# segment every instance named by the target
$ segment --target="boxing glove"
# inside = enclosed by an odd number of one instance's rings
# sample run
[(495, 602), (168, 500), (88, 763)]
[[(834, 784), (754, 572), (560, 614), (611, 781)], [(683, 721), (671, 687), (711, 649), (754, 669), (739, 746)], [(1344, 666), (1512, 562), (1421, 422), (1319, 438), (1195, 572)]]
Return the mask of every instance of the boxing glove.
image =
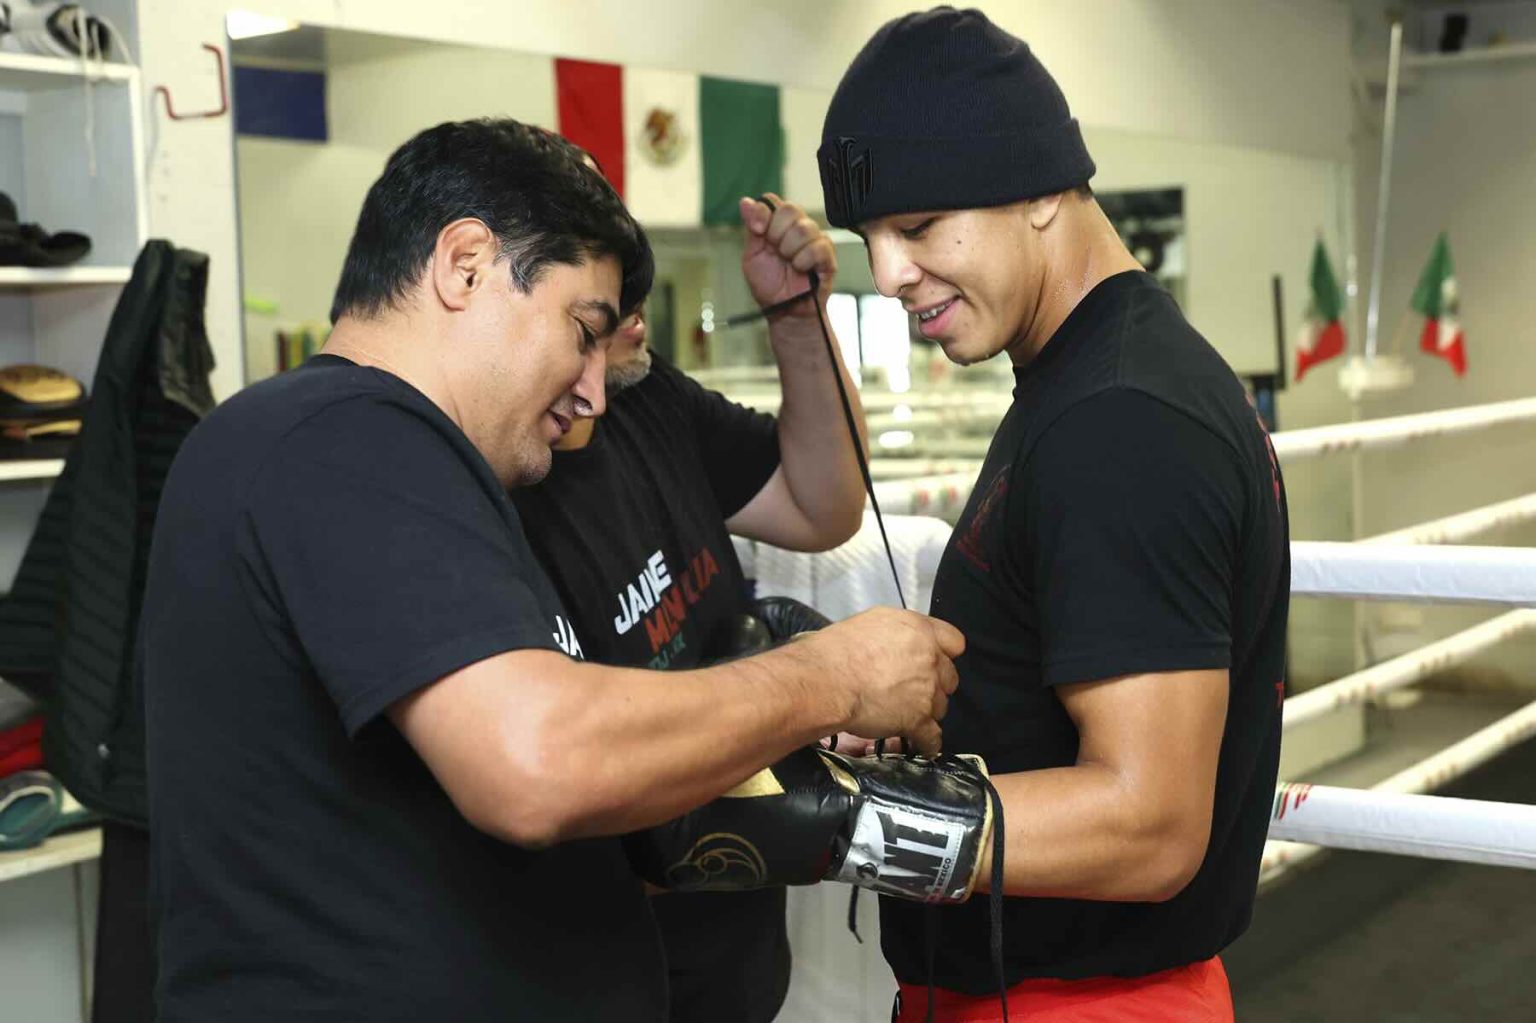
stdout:
[(777, 641), (784, 641), (803, 633), (819, 630), (831, 624), (830, 619), (805, 603), (789, 597), (774, 596), (756, 599), (752, 607), (752, 614), (765, 624), (770, 635)]
[(681, 817), (624, 838), (625, 849), (637, 873), (659, 887), (683, 891), (738, 890), (783, 884), (804, 885), (830, 879), (921, 902), (950, 903), (965, 901), (973, 890), (994, 814), (980, 758), (848, 757), (816, 748), (804, 748), (772, 765), (721, 797)]

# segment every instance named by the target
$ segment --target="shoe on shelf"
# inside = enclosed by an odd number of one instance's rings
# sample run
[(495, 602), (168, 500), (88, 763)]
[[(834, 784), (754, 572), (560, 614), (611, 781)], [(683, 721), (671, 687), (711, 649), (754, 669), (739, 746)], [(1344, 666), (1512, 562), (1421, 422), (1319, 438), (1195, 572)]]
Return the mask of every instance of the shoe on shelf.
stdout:
[(36, 224), (21, 224), (15, 202), (6, 193), (0, 192), (0, 267), (9, 266), (36, 268), (56, 268), (72, 265), (91, 252), (92, 243), (89, 237), (81, 233), (70, 231), (62, 231), (51, 234)]

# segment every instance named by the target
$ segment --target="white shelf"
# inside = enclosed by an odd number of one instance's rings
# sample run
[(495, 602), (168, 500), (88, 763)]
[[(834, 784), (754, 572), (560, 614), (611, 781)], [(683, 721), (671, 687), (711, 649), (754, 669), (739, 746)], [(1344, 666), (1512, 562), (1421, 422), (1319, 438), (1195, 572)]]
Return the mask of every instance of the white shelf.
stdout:
[(88, 77), (80, 60), (0, 51), (0, 90), (19, 90), (26, 91), (74, 86), (78, 87), (82, 78), (87, 77), (94, 81), (125, 83), (134, 80), (138, 69), (130, 64), (91, 62)]
[[(1421, 73), (1536, 59), (1536, 43), (1512, 43), (1491, 47), (1482, 47), (1451, 53), (1403, 51), (1400, 90), (1404, 92), (1415, 92), (1420, 84)], [(1387, 79), (1388, 64), (1381, 60), (1372, 60), (1361, 64), (1361, 72), (1366, 83), (1377, 90), (1384, 90)]]
[(79, 863), (98, 859), (101, 854), (102, 840), (100, 827), (54, 836), (35, 848), (0, 852), (0, 883)]
[(54, 479), (60, 475), (65, 464), (63, 459), (37, 459), (33, 460), (0, 461), (0, 482), (11, 482)]
[(38, 269), (19, 267), (0, 267), (0, 289), (17, 289), (28, 290), (61, 287), (96, 285), (122, 285), (131, 278), (132, 268), (127, 266), (70, 266), (72, 267)]
[(1433, 69), (1536, 58), (1536, 43), (1509, 43), (1502, 45), (1467, 49), (1453, 53), (1404, 53), (1402, 65), (1406, 68)]

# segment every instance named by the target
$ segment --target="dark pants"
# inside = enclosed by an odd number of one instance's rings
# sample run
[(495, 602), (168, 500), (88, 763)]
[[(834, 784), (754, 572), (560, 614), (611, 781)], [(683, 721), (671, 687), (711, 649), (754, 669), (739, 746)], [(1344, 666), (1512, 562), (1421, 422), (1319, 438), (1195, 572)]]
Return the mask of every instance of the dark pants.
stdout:
[(103, 826), (103, 846), (101, 859), (92, 1023), (151, 1023), (154, 1017), (155, 949), (151, 934), (148, 904), (149, 864), (149, 836), (143, 829), (108, 821)]
[(653, 896), (652, 903), (668, 958), (671, 1023), (772, 1023), (787, 995), (790, 973), (790, 952), (787, 935), (785, 890), (781, 887), (742, 892), (676, 893)]

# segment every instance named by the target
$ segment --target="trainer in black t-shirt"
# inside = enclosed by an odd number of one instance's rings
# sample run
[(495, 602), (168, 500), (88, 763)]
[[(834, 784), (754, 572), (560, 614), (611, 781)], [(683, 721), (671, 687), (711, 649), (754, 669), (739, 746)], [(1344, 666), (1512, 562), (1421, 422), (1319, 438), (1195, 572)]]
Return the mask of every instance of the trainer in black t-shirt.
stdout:
[[(1014, 402), (1001, 425), (938, 570), (931, 611), (964, 631), (968, 648), (957, 664), (961, 681), (944, 722), (946, 750), (981, 753), (994, 774), (1071, 766), (1079, 736), (1051, 687), (1126, 675), (1229, 668), (1230, 690), (1207, 854), (1194, 880), (1172, 900), (1156, 904), (1020, 898), (1005, 899), (1004, 955), (1007, 984), (1038, 977), (1139, 976), (1207, 959), (1241, 935), (1249, 922), (1278, 763), (1289, 578), (1288, 529), (1283, 483), (1269, 442), (1237, 379), (1215, 351), (1186, 323), (1170, 296), (1147, 274), (1132, 271), (1108, 278), (1085, 297), (1033, 361), (1017, 371)], [(940, 911), (935, 984), (980, 996), (997, 990), (990, 966), (988, 900)], [(923, 909), (882, 898), (882, 945), (899, 979), (926, 982)], [(1008, 855), (1029, 856), (1029, 849), (1008, 846)]]
[(516, 513), (490, 468), (458, 428), (417, 390), (386, 373), (322, 355), (306, 367), (250, 388), (219, 408), (190, 436), (176, 461), (161, 502), (144, 607), (140, 663), (147, 702), (154, 905), (160, 942), (159, 1017), (164, 1022), (311, 1020), (663, 1020), (666, 1002), (662, 956), (649, 905), (614, 839), (579, 841), (536, 852), (505, 844), (471, 827), (384, 713), (393, 703), (461, 667), (516, 648), (578, 649), (557, 595), (527, 547)]
[[(656, 356), (648, 377), (611, 397), (585, 448), (555, 452), (552, 470), (542, 483), (512, 493), (533, 550), (551, 574), (580, 636), (587, 659), (601, 663), (661, 669), (697, 668), (708, 644), (748, 605), (747, 585), (724, 523), (761, 491), (780, 463), (774, 418), (745, 408), (701, 386)], [(787, 990), (790, 960), (785, 921), (785, 892), (779, 888), (735, 893), (664, 894), (652, 901), (662, 931), (673, 989), (674, 1019), (682, 1008), (739, 1023), (773, 1020)]]

